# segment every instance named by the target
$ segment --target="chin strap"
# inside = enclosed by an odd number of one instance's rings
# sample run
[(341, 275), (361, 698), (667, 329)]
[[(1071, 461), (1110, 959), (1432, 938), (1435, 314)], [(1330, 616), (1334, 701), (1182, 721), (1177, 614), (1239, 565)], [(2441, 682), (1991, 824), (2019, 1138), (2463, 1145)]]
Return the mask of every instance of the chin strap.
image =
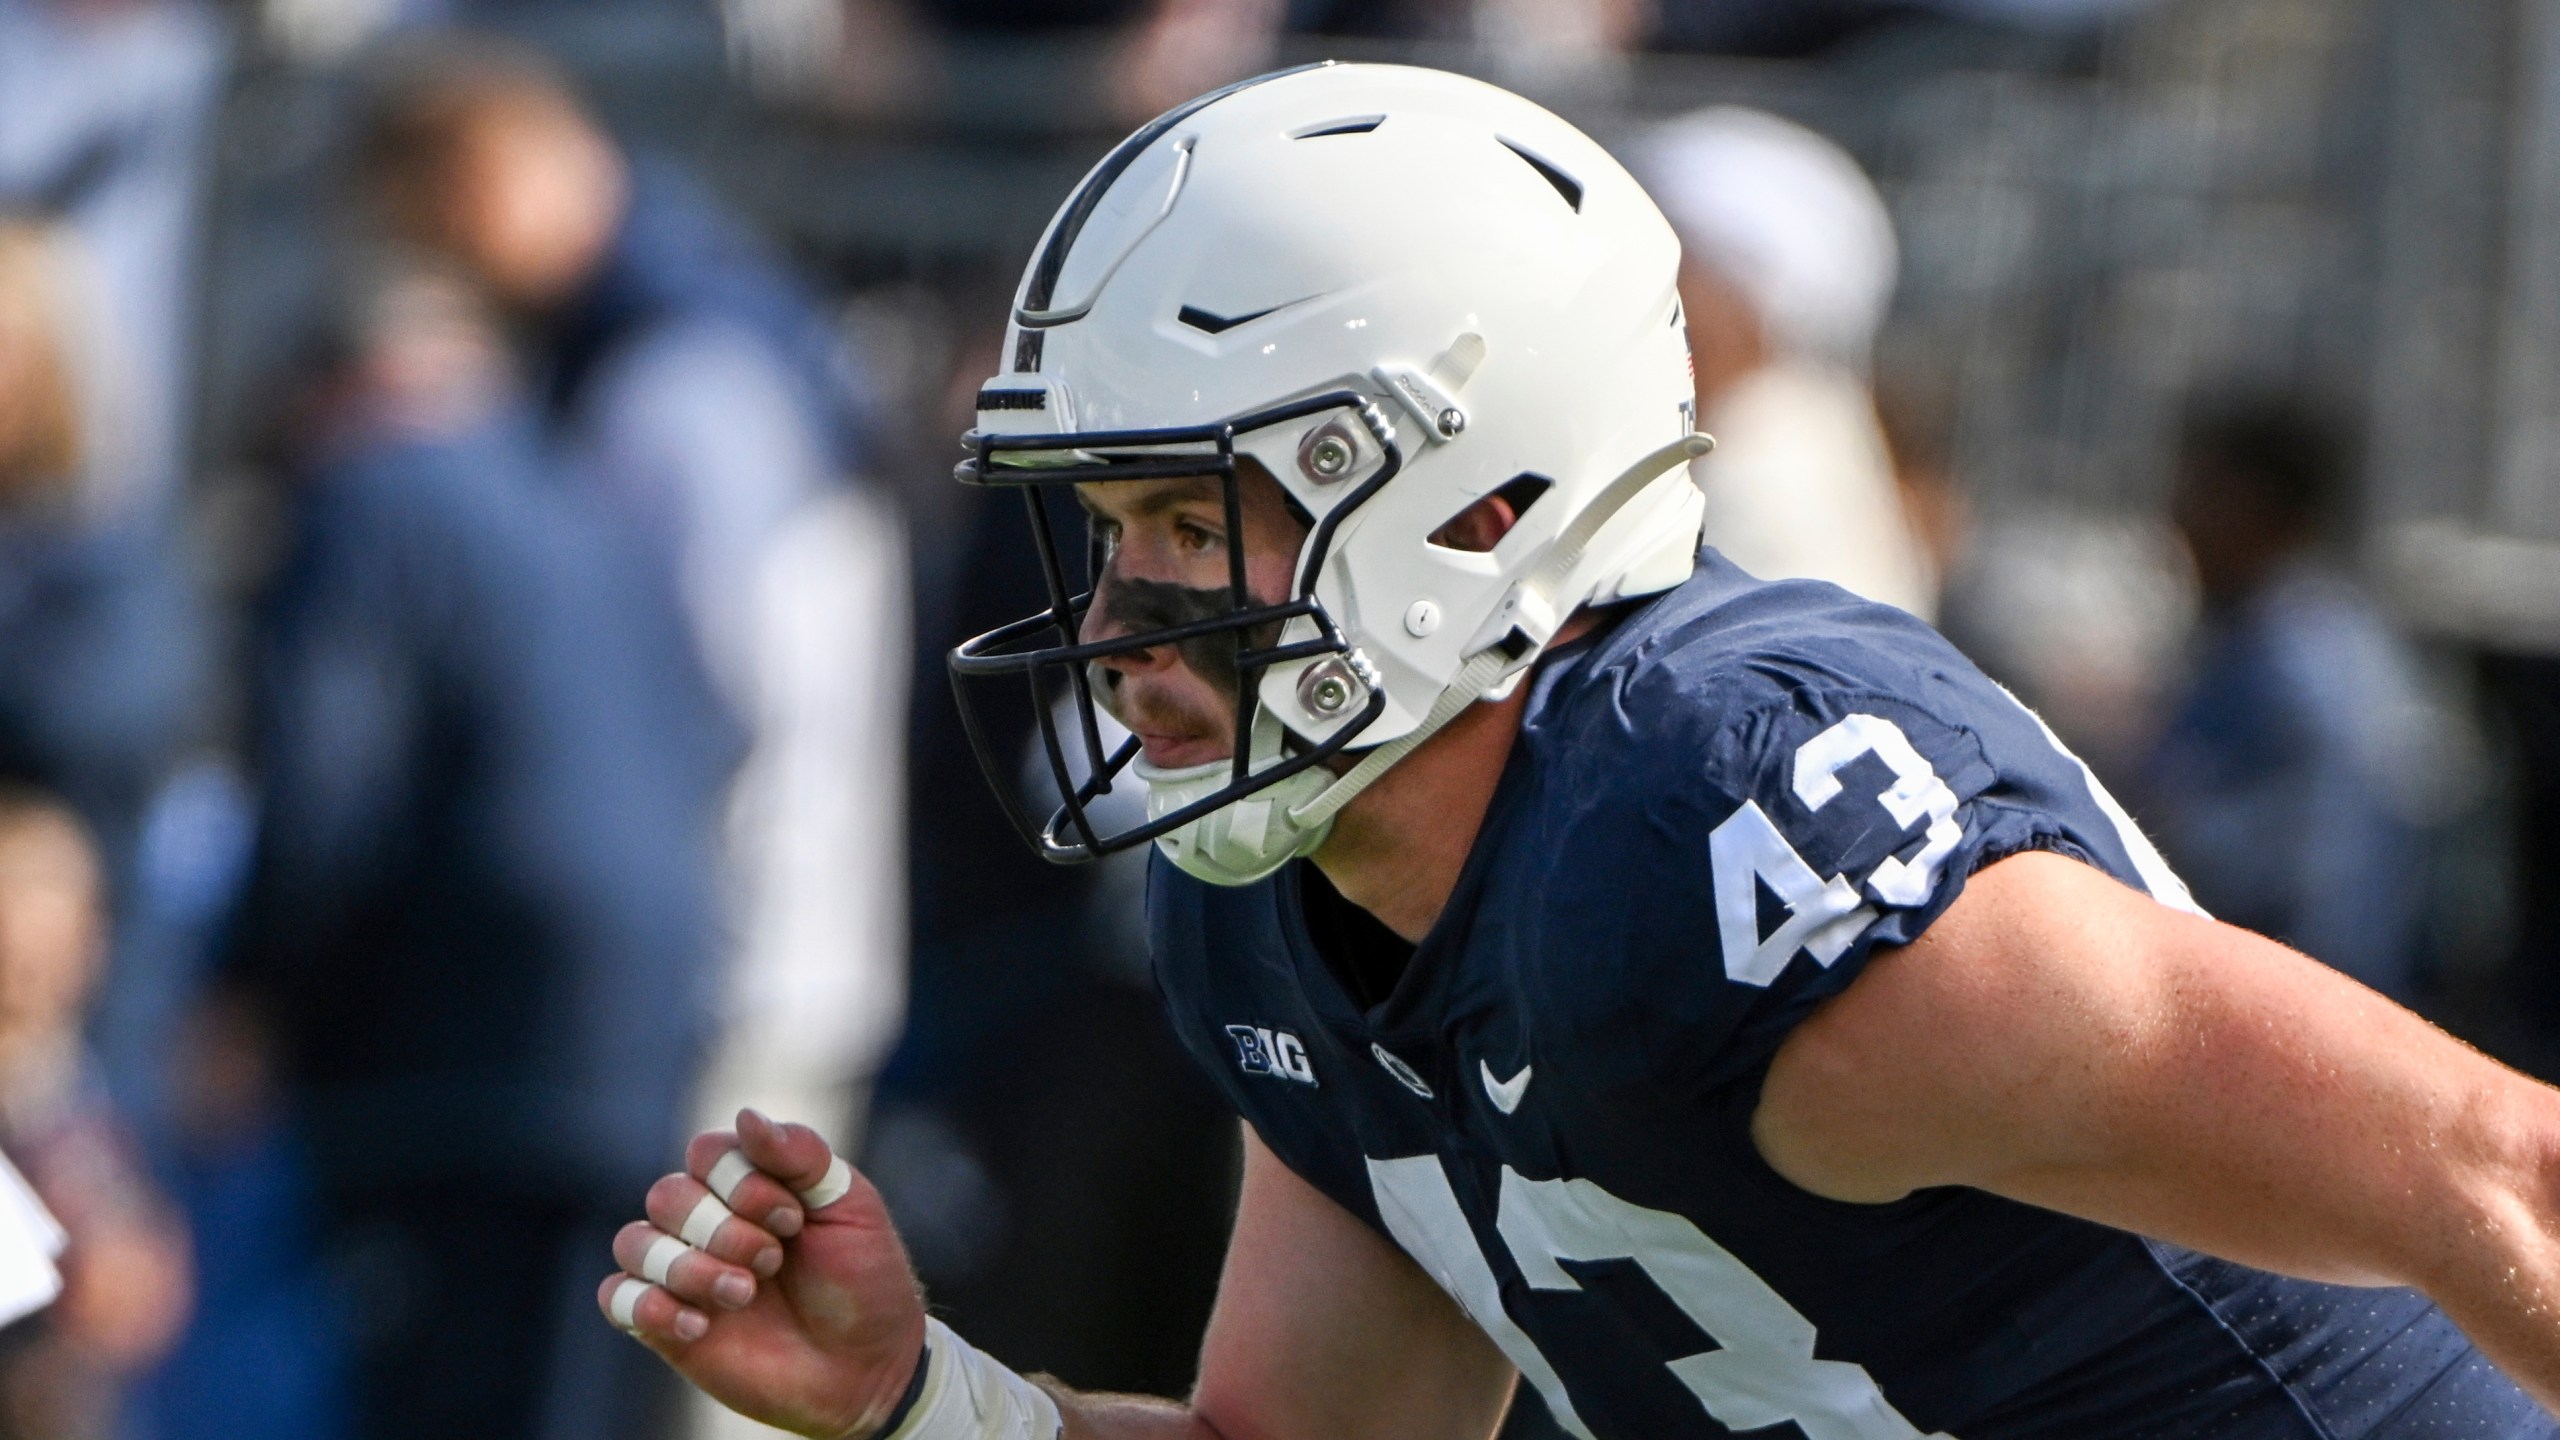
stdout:
[[(1499, 613), (1553, 617), (1552, 590), (1571, 575), (1602, 528), (1661, 475), (1712, 451), (1713, 437), (1694, 432), (1643, 457), (1611, 483), (1569, 523), (1537, 566), (1516, 585)], [(1472, 705), (1517, 662), (1498, 642), (1470, 656), (1418, 725), (1401, 737), (1371, 750), (1323, 792), (1287, 812), (1290, 823), (1303, 830), (1322, 825), (1352, 801), (1389, 768)]]

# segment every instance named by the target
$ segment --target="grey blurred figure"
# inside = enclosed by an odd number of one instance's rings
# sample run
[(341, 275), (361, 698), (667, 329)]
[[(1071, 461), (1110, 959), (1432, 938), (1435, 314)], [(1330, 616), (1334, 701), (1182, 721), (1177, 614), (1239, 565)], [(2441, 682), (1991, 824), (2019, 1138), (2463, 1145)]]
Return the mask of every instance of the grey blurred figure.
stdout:
[(861, 382), (825, 311), (733, 216), (672, 165), (620, 149), (540, 60), (489, 42), (448, 39), (394, 60), (373, 103), (363, 146), (378, 208), (398, 240), (440, 258), (510, 321), (542, 393), (544, 422), (578, 486), (638, 531), (679, 592), (695, 650), (751, 745), (729, 799), (723, 880), (729, 913), (715, 1034), (694, 1106), (700, 1126), (725, 1126), (742, 1105), (820, 1118), (840, 1144), (854, 1144), (870, 1079), (898, 1034), (905, 998), (904, 720), (912, 647), (905, 529), (893, 506), (857, 473), (865, 461)]
[(689, 1079), (705, 1042), (714, 957), (713, 830), (737, 739), (687, 650), (674, 598), (619, 527), (563, 485), (494, 337), (465, 290), (425, 272), (394, 267), (357, 306), (345, 354), (302, 398), (293, 546), (257, 612), (253, 701), (261, 823), (223, 974), (270, 1037), (308, 1156), (325, 1248), (352, 1327), (354, 1434), (376, 1440), (649, 1435), (670, 1392), (649, 1364), (582, 1307), (594, 1254), (681, 1135)]
[(1678, 231), (1684, 251), (1680, 287), (1695, 368), (1700, 427), (1717, 437), (1718, 447), (1695, 471), (1707, 500), (1705, 539), (1755, 576), (1830, 580), (1862, 596), (1933, 618), (1938, 577), (1905, 513), (1867, 382), (1875, 344), (1896, 284), (1899, 251), (1885, 204), (1856, 162), (1832, 142), (1794, 123), (1757, 111), (1719, 105), (1675, 119), (1639, 137), (1626, 158)]
[(2353, 579), (2330, 543), (2353, 477), (2352, 448), (2338, 422), (2291, 398), (2239, 395), (2193, 406), (2186, 419), (2171, 515), (2193, 558), (2204, 606), (2186, 676), (2142, 773), (2143, 817), (2200, 902), (2219, 917), (2275, 937), (2398, 999), (2409, 1000), (2421, 982), (2428, 829), (2459, 801), (2452, 732), (2411, 651), (2372, 596)]

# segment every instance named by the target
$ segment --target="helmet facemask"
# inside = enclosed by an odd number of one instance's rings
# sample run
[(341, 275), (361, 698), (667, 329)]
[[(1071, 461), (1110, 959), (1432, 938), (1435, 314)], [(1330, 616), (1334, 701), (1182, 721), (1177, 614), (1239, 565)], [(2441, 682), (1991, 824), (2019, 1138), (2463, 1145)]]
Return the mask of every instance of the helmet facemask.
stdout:
[[(1066, 863), (1090, 859), (1160, 840), (1181, 859), (1179, 832), (1223, 814), (1220, 835), (1246, 820), (1257, 852), (1272, 838), (1265, 830), (1333, 783), (1324, 763), (1354, 746), (1386, 710), (1386, 697), (1314, 591), (1337, 526), (1403, 467), (1395, 431), (1368, 395), (1341, 388), (1212, 425), (1123, 432), (970, 433), (958, 477), (967, 483), (1019, 489), (1049, 599), (1045, 609), (957, 646), (949, 661), (963, 722), (981, 765), (990, 776), (1008, 773), (990, 748), (983, 682), (1019, 675), (1025, 682), (1054, 799), (1051, 804), (998, 789), (1010, 820), (1044, 858)], [(1105, 558), (1098, 542), (1086, 544), (1081, 574), (1073, 573), (1044, 494), (1050, 487), (1190, 477), (1216, 479), (1226, 515), (1226, 587), (1206, 593), (1149, 581), (1128, 581), (1130, 619), (1157, 622), (1091, 642), (1080, 638)], [(1226, 760), (1172, 771), (1149, 768), (1134, 734), (1119, 740), (1102, 660), (1167, 647), (1233, 700), (1231, 751)], [(1314, 446), (1312, 464), (1364, 469), (1337, 503), (1313, 518), (1285, 600), (1262, 604), (1247, 588), (1242, 459), (1252, 454), (1295, 453)], [(1305, 709), (1338, 717), (1322, 735), (1295, 734), (1260, 702), (1267, 676), (1281, 668), (1299, 669)], [(1144, 781), (1151, 809), (1144, 822), (1111, 826), (1095, 810), (1116, 788)], [(1279, 859), (1319, 844), (1329, 813)], [(1368, 445), (1334, 447), (1348, 427)]]

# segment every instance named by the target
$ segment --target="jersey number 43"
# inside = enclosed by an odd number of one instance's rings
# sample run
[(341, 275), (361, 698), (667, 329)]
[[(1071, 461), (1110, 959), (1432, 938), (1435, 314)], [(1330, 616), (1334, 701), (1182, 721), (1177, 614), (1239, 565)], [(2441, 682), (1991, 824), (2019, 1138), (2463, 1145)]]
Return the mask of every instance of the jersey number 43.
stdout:
[[(1634, 1260), (1670, 1300), (1721, 1348), (1668, 1360), (1668, 1368), (1718, 1424), (1738, 1432), (1792, 1421), (1809, 1440), (1925, 1440), (1921, 1432), (1888, 1402), (1862, 1366), (1815, 1357), (1816, 1328), (1752, 1270), (1680, 1215), (1634, 1205), (1583, 1179), (1533, 1181), (1503, 1167), (1495, 1229), (1524, 1279), (1532, 1289), (1557, 1291), (1581, 1288), (1560, 1262)], [(1367, 1161), (1374, 1198), (1390, 1234), (1495, 1342), (1541, 1394), (1559, 1424), (1583, 1440), (1594, 1440), (1553, 1366), (1502, 1306), (1498, 1284), (1437, 1155)]]

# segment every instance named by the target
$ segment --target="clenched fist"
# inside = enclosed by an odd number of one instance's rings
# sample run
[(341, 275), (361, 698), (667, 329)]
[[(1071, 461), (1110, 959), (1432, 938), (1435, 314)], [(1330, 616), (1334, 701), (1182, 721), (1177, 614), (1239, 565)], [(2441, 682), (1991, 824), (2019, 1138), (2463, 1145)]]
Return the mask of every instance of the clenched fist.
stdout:
[[(874, 1187), (856, 1172), (846, 1193), (812, 1210), (800, 1195), (823, 1182), (835, 1161), (827, 1142), (806, 1126), (774, 1122), (750, 1109), (739, 1114), (736, 1131), (704, 1131), (687, 1146), (686, 1173), (663, 1176), (647, 1193), (645, 1220), (620, 1231), (612, 1248), (623, 1273), (607, 1278), (598, 1290), (598, 1305), (613, 1319), (617, 1293), (629, 1282), (640, 1286), (628, 1309), (631, 1331), (693, 1384), (724, 1404), (763, 1423), (826, 1440), (870, 1436), (888, 1418), (908, 1389), (925, 1336), (925, 1313), (908, 1258)], [(715, 1168), (733, 1149), (755, 1168), (732, 1187), (725, 1216), (710, 1188)], [(663, 1278), (650, 1284), (652, 1247), (658, 1247)]]

